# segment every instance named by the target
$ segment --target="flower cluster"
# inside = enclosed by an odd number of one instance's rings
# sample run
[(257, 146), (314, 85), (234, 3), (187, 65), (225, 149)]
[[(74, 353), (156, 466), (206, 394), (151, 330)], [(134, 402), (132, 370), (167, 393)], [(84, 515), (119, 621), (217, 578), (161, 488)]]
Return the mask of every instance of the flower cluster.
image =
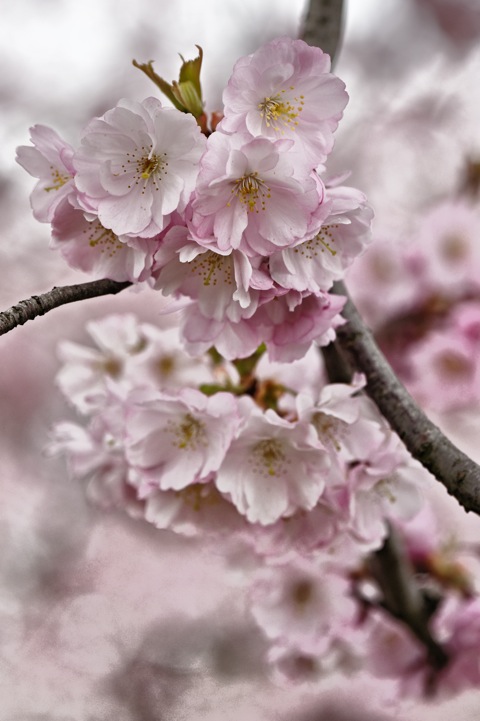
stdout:
[[(111, 467), (123, 468), (118, 484), (147, 505), (147, 517), (161, 527), (169, 527), (173, 520), (163, 521), (162, 501), (176, 494), (181, 516), (183, 502), (188, 506), (195, 492), (197, 517), (211, 510), (212, 496), (224, 507), (229, 504), (248, 522), (269, 529), (258, 537), (264, 554), (270, 539), (284, 527), (276, 522), (286, 518), (295, 521), (299, 513), (319, 508), (331, 518), (330, 534), (347, 536), (362, 549), (378, 547), (385, 535), (387, 519), (413, 515), (419, 505), (417, 467), (370, 402), (361, 393), (362, 381), (358, 377), (352, 385), (326, 384), (319, 394), (313, 383), (300, 392), (284, 387), (281, 372), (264, 363), (263, 376), (249, 391), (234, 364), (213, 362), (209, 354), (194, 361), (183, 353), (176, 328), (162, 331), (154, 326), (139, 323), (132, 314), (89, 323), (87, 328), (98, 348), (92, 349), (68, 342), (61, 344), (60, 355), (65, 364), (57, 377), (61, 390), (79, 412), (93, 418), (87, 431), (67, 422), (57, 427), (55, 448), (66, 449), (75, 475), (96, 470), (95, 487), (100, 488), (105, 471), (110, 479)], [(296, 542), (299, 547), (319, 544), (318, 528), (311, 539), (308, 527)], [(309, 356), (302, 362), (307, 373), (312, 362)], [(409, 469), (408, 479), (401, 476), (404, 470)], [(152, 501), (158, 515), (152, 517)]]
[[(251, 614), (270, 643), (268, 658), (282, 678), (302, 680), (330, 671), (365, 667), (376, 676), (396, 677), (409, 692), (426, 694), (441, 682), (448, 691), (480, 682), (478, 663), (461, 614), (479, 629), (479, 605), (468, 576), (455, 561), (440, 563), (443, 551), (421, 537), (425, 471), (415, 462), (364, 392), (365, 378), (355, 375), (350, 383), (328, 383), (316, 349), (334, 340), (345, 299), (329, 292), (369, 243), (372, 212), (360, 191), (323, 179), (334, 133), (348, 100), (343, 82), (330, 73), (329, 56), (301, 41), (281, 37), (238, 61), (224, 93), (222, 116), (209, 133), (199, 85), (201, 54), (177, 84), (168, 85), (154, 74), (151, 64), (143, 66), (176, 107), (165, 107), (153, 96), (140, 103), (124, 100), (88, 124), (76, 150), (45, 126), (31, 128), (32, 147), (19, 147), (17, 160), (39, 180), (30, 198), (36, 218), (52, 224), (52, 244), (72, 267), (115, 280), (142, 284), (173, 298), (172, 308), (181, 310), (180, 328), (163, 329), (140, 321), (133, 315), (114, 315), (86, 326), (96, 348), (62, 342), (58, 385), (70, 403), (86, 418), (86, 424), (58, 423), (49, 450), (65, 454), (73, 477), (86, 481), (88, 498), (106, 508), (115, 508), (164, 529), (225, 548), (232, 544), (252, 560), (246, 583)], [(450, 320), (458, 338), (454, 351), (437, 340), (438, 368), (457, 374), (460, 389), (465, 375), (480, 378), (468, 355), (480, 341), (480, 316), (465, 296)], [(452, 236), (438, 246), (438, 261), (456, 265), (458, 278), (444, 274), (456, 290), (479, 255)], [(417, 618), (390, 591), (390, 576), (401, 564), (417, 596)], [(422, 246), (404, 262), (404, 270), (428, 277)], [(404, 547), (396, 565), (381, 561), (398, 534)], [(424, 363), (429, 351), (418, 347), (418, 364)], [(425, 589), (413, 576), (423, 574)]]
[(364, 379), (357, 375), (351, 384), (319, 383), (318, 357), (315, 351), (288, 365), (268, 362), (267, 356), (231, 363), (209, 353), (194, 361), (183, 352), (177, 328), (163, 329), (138, 321), (132, 314), (109, 317), (87, 324), (95, 349), (64, 341), (59, 349), (63, 363), (57, 383), (74, 408), (89, 419), (86, 427), (69, 421), (56, 425), (50, 451), (65, 453), (73, 477), (87, 480), (87, 497), (104, 508), (116, 508), (163, 529), (225, 547), (226, 542), (240, 546), (254, 561), (259, 570), (247, 579), (252, 614), (271, 642), (269, 659), (281, 677), (306, 678), (294, 663), (308, 660), (312, 669), (341, 668), (358, 652), (354, 649), (360, 636), (377, 632), (374, 613), (362, 621), (363, 602), (354, 582), (369, 555), (383, 545), (391, 524), (407, 524), (422, 508), (422, 487), (428, 475), (409, 455), (363, 392)]
[(304, 355), (313, 342), (324, 346), (334, 338), (344, 300), (327, 293), (369, 241), (372, 213), (362, 193), (349, 187), (328, 187), (322, 179), (323, 165), (333, 145), (333, 135), (348, 100), (343, 82), (330, 73), (330, 57), (300, 40), (279, 38), (237, 62), (224, 93), (223, 119), (207, 138), (192, 114), (164, 106), (154, 97), (136, 103), (125, 99), (87, 125), (76, 150), (49, 128), (34, 125), (31, 132), (32, 147), (18, 148), (18, 162), (39, 180), (31, 197), (35, 218), (52, 224), (52, 247), (59, 250), (72, 267), (113, 280), (147, 284), (184, 300), (182, 334), (189, 350), (198, 355), (213, 345), (228, 359), (249, 356), (263, 341), (271, 358), (288, 362)]

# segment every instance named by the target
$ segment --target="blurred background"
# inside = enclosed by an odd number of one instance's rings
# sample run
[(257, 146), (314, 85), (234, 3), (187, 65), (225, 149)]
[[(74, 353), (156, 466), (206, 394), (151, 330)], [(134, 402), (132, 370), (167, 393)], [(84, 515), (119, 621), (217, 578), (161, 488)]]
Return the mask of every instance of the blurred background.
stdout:
[[(331, 679), (319, 688), (281, 689), (273, 687), (261, 662), (263, 645), (243, 608), (234, 573), (223, 556), (116, 514), (107, 515), (85, 503), (83, 489), (69, 481), (63, 460), (44, 456), (52, 423), (74, 416), (55, 387), (57, 341), (63, 338), (88, 343), (83, 323), (108, 313), (134, 310), (143, 321), (155, 322), (159, 311), (137, 291), (63, 307), (1, 338), (0, 383), (0, 720), (159, 721), (166, 719), (283, 719), (371, 721), (393, 718), (394, 711), (380, 706), (374, 681)], [(28, 128), (37, 122), (51, 126), (75, 147), (85, 124), (124, 97), (141, 101), (156, 89), (130, 62), (154, 60), (157, 72), (168, 80), (178, 77), (179, 55), (195, 57), (195, 43), (204, 49), (203, 86), (208, 112), (221, 108), (221, 94), (236, 59), (278, 35), (298, 36), (305, 0), (278, 0), (274, 3), (177, 0), (85, 0), (0, 0), (0, 218), (0, 308), (58, 285), (87, 281), (48, 249), (50, 229), (32, 219), (28, 197), (35, 181), (15, 163), (15, 147), (28, 143)], [(404, 297), (418, 298), (402, 254), (433, 207), (473, 186), (467, 172), (480, 160), (480, 3), (476, 0), (349, 0), (336, 72), (346, 83), (350, 98), (327, 169), (330, 177), (351, 170), (348, 182), (366, 192), (375, 211), (375, 245), (351, 275), (351, 288), (372, 325), (381, 326), (379, 308), (394, 317), (404, 314)], [(432, 413), (469, 453), (478, 454), (478, 405), (466, 398), (461, 408), (432, 408)], [(394, 716), (399, 719), (477, 719), (480, 690), (438, 705), (411, 705)], [(450, 507), (439, 490), (438, 506), (468, 534), (479, 534), (477, 521)]]

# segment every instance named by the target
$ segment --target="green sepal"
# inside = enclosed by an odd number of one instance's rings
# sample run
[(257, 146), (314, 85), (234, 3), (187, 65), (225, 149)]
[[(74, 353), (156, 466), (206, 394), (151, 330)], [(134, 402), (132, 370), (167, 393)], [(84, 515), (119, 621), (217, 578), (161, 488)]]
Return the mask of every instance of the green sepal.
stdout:
[(186, 81), (179, 83), (173, 81), (172, 86), (175, 97), (182, 106), (196, 118), (203, 114), (203, 107), (200, 95), (199, 96), (194, 84), (190, 81)]
[(266, 350), (266, 346), (262, 343), (251, 355), (245, 358), (234, 360), (233, 363), (239, 374), (242, 381), (248, 377), (251, 376), (258, 362)]
[(203, 50), (198, 44), (196, 46), (199, 52), (199, 56), (192, 60), (185, 61), (182, 55), (179, 56), (182, 60), (182, 64), (179, 76), (179, 83), (188, 82), (192, 82), (201, 98), (201, 92), (200, 75), (203, 57)]
[(173, 86), (158, 75), (153, 68), (153, 61), (148, 61), (148, 63), (139, 63), (133, 59), (132, 64), (146, 74), (172, 103), (177, 109), (183, 112), (187, 112), (185, 107), (178, 101), (174, 93)]
[(180, 55), (182, 62), (179, 75), (179, 81), (173, 81), (169, 83), (159, 76), (153, 69), (153, 60), (146, 63), (139, 63), (135, 60), (132, 61), (133, 65), (146, 74), (172, 103), (177, 109), (185, 113), (191, 113), (196, 119), (203, 115), (203, 107), (202, 92), (200, 80), (200, 75), (203, 57), (203, 52), (201, 47), (197, 45), (199, 53), (198, 57), (192, 60), (185, 61), (182, 55)]

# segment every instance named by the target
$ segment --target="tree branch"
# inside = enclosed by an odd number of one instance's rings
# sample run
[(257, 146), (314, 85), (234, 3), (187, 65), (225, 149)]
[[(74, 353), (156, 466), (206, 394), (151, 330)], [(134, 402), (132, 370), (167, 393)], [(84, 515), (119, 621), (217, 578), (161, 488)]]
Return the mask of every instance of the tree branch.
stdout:
[(342, 20), (343, 0), (311, 0), (303, 25), (302, 39), (310, 45), (319, 47), (331, 56), (332, 66), (339, 46), (342, 27)]
[(41, 295), (36, 295), (21, 301), (7, 310), (0, 313), (0, 335), (4, 334), (24, 323), (46, 313), (55, 308), (65, 304), (109, 294), (116, 294), (132, 284), (128, 282), (119, 282), (107, 279), (103, 279), (70, 286), (55, 287), (50, 291)]
[(365, 325), (351, 299), (344, 284), (340, 282), (334, 285), (334, 293), (347, 296), (348, 300), (342, 313), (347, 323), (336, 330), (338, 343), (351, 366), (364, 373), (367, 379), (366, 390), (386, 419), (402, 440), (412, 455), (442, 483), (450, 494), (454, 496), (467, 511), (472, 511), (480, 515), (480, 467), (458, 448), (432, 423), (418, 406), (398, 379), (376, 344), (371, 332)]
[(433, 668), (439, 670), (447, 664), (448, 656), (444, 648), (435, 640), (429, 628), (430, 612), (425, 598), (416, 582), (414, 569), (405, 551), (404, 545), (396, 529), (390, 525), (388, 534), (382, 547), (371, 556), (369, 562), (369, 567), (383, 594), (384, 609), (394, 617), (405, 624), (427, 651), (429, 661)]

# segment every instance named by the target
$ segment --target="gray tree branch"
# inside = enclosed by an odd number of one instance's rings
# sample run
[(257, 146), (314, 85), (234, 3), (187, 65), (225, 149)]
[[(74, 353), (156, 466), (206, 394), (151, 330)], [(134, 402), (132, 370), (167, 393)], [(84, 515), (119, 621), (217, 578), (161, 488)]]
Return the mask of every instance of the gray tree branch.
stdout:
[(100, 296), (111, 294), (116, 294), (132, 284), (128, 282), (119, 282), (107, 279), (103, 279), (75, 285), (55, 287), (50, 291), (41, 295), (35, 295), (28, 299), (22, 300), (10, 308), (0, 313), (0, 335), (4, 334), (18, 326), (46, 313), (55, 308), (65, 304)]
[(301, 36), (304, 41), (311, 45), (319, 47), (331, 57), (333, 65), (340, 43), (340, 39), (342, 30), (343, 4), (343, 0), (311, 0), (307, 12), (303, 25)]
[(364, 323), (351, 299), (343, 282), (334, 285), (334, 292), (347, 296), (348, 300), (342, 314), (348, 322), (337, 329), (337, 341), (344, 355), (353, 368), (364, 373), (367, 379), (366, 390), (383, 415), (405, 444), (411, 454), (441, 482), (450, 494), (456, 498), (467, 511), (472, 511), (480, 515), (480, 467), (449, 440), (418, 406), (398, 379), (378, 347), (371, 332)]

